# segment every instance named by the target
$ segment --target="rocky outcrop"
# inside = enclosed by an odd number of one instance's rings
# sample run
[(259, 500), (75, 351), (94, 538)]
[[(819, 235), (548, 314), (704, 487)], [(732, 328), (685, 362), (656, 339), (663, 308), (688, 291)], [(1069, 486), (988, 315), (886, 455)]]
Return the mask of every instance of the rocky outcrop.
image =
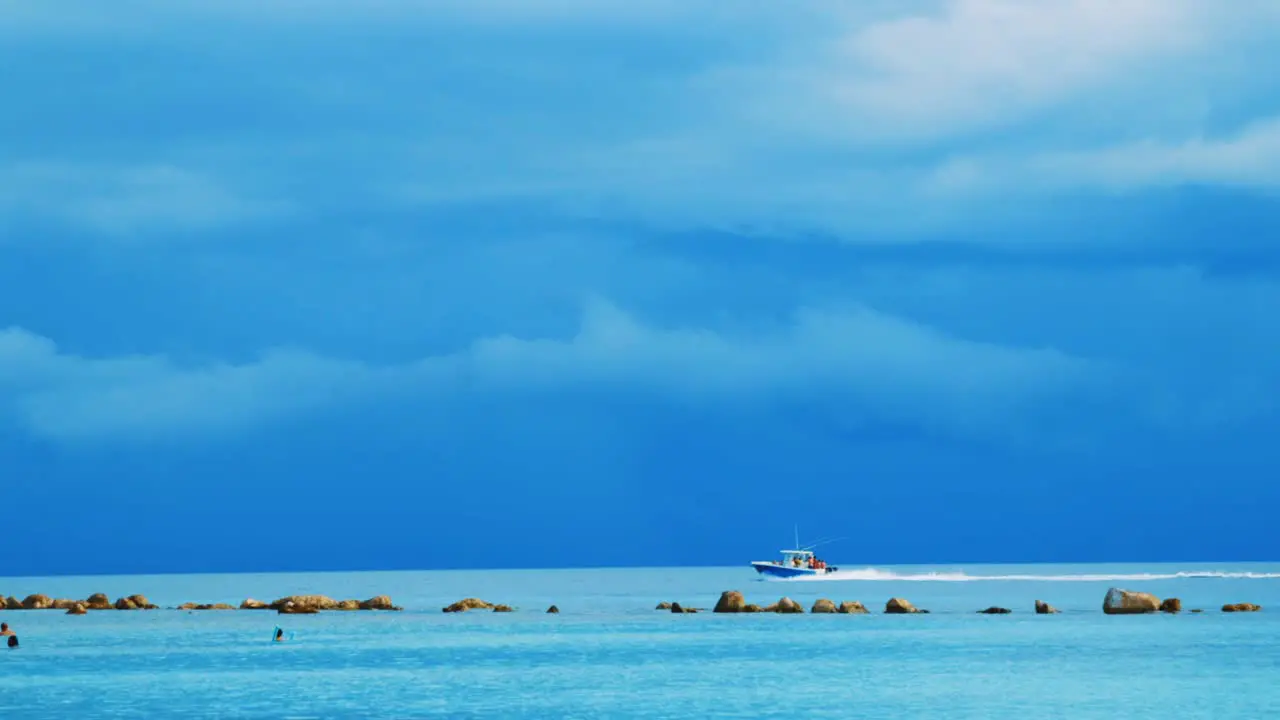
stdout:
[(235, 606), (224, 603), (200, 604), (188, 602), (182, 605), (178, 606), (177, 610), (236, 610)]
[(803, 606), (787, 597), (783, 597), (775, 604), (764, 608), (764, 612), (772, 612), (780, 614), (802, 614), (805, 612)]
[(24, 609), (22, 602), (15, 597), (9, 596), (4, 602), (4, 608), (8, 610), (19, 610)]
[(671, 609), (673, 603), (669, 602), (660, 602), (655, 608), (655, 610), (662, 611), (666, 611)]
[(485, 609), (492, 610), (494, 605), (485, 601), (475, 598), (465, 598), (442, 609), (443, 612), (450, 613), (464, 612), (475, 609)]
[(366, 610), (401, 611), (401, 607), (395, 605), (390, 597), (385, 595), (381, 595), (359, 602), (359, 609)]
[(1035, 614), (1059, 614), (1060, 611), (1042, 600), (1035, 600)]
[(244, 610), (264, 610), (271, 609), (269, 604), (252, 598), (247, 598), (240, 605), (239, 609)]
[(812, 607), (810, 612), (814, 614), (835, 614), (837, 611), (837, 607), (833, 600), (822, 598), (816, 601)]
[(92, 610), (107, 610), (112, 608), (111, 602), (108, 596), (103, 593), (96, 593), (89, 596), (84, 602), (87, 609)]
[(37, 609), (49, 609), (53, 607), (54, 600), (48, 596), (41, 594), (33, 594), (26, 597), (21, 604), (22, 609), (26, 609), (30, 610)]
[(838, 609), (838, 613), (843, 614), (868, 614), (868, 610), (861, 602), (853, 601), (846, 601), (841, 603)]
[(1182, 604), (1179, 598), (1168, 598), (1162, 601), (1158, 609), (1162, 612), (1169, 613), (1178, 613), (1182, 611)]
[(1153, 594), (1129, 591), (1117, 588), (1111, 588), (1104, 599), (1103, 608), (1105, 614), (1141, 614), (1158, 612), (1162, 603)]
[(913, 614), (922, 613), (912, 603), (903, 598), (892, 598), (886, 603), (885, 614)]
[(361, 609), (361, 602), (353, 599), (349, 599), (340, 601), (336, 609), (340, 611), (357, 611)]
[(1257, 612), (1262, 610), (1262, 606), (1250, 603), (1237, 603), (1235, 604), (1227, 604), (1222, 607), (1222, 612)]
[(980, 611), (979, 614), (997, 615), (998, 614), (1009, 614), (1013, 611), (1007, 608), (993, 606)]
[(83, 605), (82, 601), (70, 599), (61, 598), (53, 600), (52, 609), (63, 610), (68, 610), (78, 605)]
[(313, 605), (299, 604), (291, 602), (277, 608), (278, 614), (318, 614), (320, 611), (320, 607)]
[(513, 607), (503, 604), (498, 604), (493, 607), (493, 612), (502, 613), (508, 613), (513, 612)]
[(713, 613), (741, 613), (747, 604), (743, 595), (740, 591), (724, 591), (713, 609)]
[(325, 595), (311, 594), (309, 595), (293, 595), (280, 598), (272, 602), (269, 607), (277, 610), (290, 605), (297, 607), (312, 607), (318, 610), (336, 610), (339, 602)]
[(83, 615), (87, 614), (87, 608), (85, 604), (78, 602), (68, 608), (66, 614), (71, 615)]
[(118, 610), (136, 610), (140, 608), (130, 599), (122, 597), (118, 599), (114, 604), (114, 608)]
[(559, 608), (555, 605), (551, 605), (546, 611), (547, 614), (559, 614), (560, 612)]
[(749, 604), (744, 605), (741, 611), (743, 613), (758, 613), (763, 612), (763, 608), (756, 604), (747, 603)]

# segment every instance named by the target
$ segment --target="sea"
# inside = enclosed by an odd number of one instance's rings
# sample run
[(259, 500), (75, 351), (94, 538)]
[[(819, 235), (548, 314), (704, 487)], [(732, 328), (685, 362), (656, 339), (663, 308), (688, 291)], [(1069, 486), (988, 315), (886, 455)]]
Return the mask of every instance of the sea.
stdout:
[[(1185, 563), (1166, 565), (982, 565), (845, 569), (823, 580), (761, 581), (749, 567), (376, 572), (0, 578), (0, 594), (81, 598), (100, 591), (114, 598), (139, 592), (163, 607), (319, 592), (340, 599), (390, 595), (404, 612), (331, 612), (308, 616), (259, 611), (101, 611), (74, 617), (59, 611), (0, 611), (21, 639), (18, 650), (0, 650), (0, 718), (987, 718), (1161, 718), (1280, 718), (1280, 564)], [(873, 613), (866, 615), (678, 615), (654, 609), (663, 600), (709, 610), (724, 590), (739, 590), (762, 606), (787, 596), (809, 607), (819, 598), (862, 601)], [(1111, 586), (1182, 599), (1180, 615), (1106, 616), (1100, 608)], [(516, 612), (444, 614), (441, 607), (468, 596), (511, 605)], [(884, 603), (892, 597), (904, 597), (930, 614), (884, 615)], [(1260, 603), (1261, 613), (1223, 614), (1223, 603)], [(1059, 608), (1059, 615), (1034, 615), (1038, 598)], [(1009, 615), (977, 614), (989, 605), (1010, 608)], [(287, 633), (283, 644), (270, 641), (277, 625)]]

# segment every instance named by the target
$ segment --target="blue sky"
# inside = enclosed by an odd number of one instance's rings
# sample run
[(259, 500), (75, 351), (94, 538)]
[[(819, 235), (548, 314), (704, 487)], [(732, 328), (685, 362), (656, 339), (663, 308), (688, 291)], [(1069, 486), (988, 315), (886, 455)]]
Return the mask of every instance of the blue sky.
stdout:
[(742, 563), (776, 551), (792, 531), (851, 538), (829, 552), (841, 565), (982, 561), (1275, 560), (1280, 377), (1280, 76), (1280, 11), (1269, 1), (964, 0), (754, 3), (587, 0), (277, 0), (0, 2), (0, 57), (8, 89), (0, 124), (0, 467), (7, 534), (25, 541), (6, 557), (4, 574), (169, 571)]

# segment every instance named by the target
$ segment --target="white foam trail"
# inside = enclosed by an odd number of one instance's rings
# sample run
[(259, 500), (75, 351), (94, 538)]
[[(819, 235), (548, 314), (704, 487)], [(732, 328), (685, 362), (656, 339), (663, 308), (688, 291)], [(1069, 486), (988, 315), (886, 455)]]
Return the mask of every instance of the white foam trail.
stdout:
[(1170, 580), (1180, 579), (1280, 579), (1280, 573), (1230, 572), (1222, 571), (1185, 571), (1173, 573), (1103, 574), (1045, 575), (1014, 574), (1006, 575), (969, 575), (963, 572), (899, 573), (869, 568), (858, 570), (838, 570), (822, 575), (804, 576), (792, 578), (766, 578), (771, 581), (794, 582), (835, 581), (890, 581), (935, 582), (1008, 581), (1089, 582)]

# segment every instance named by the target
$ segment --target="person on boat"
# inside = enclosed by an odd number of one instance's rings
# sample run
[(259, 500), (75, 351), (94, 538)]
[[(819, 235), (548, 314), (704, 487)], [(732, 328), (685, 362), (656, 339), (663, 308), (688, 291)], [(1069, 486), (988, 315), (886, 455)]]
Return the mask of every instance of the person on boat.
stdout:
[(273, 642), (283, 642), (284, 640), (283, 630), (277, 627)]
[(0, 637), (14, 636), (15, 632), (9, 628), (8, 623), (0, 623)]
[(800, 557), (796, 556), (795, 558), (794, 556), (792, 563), (794, 567), (801, 567), (802, 563)]

